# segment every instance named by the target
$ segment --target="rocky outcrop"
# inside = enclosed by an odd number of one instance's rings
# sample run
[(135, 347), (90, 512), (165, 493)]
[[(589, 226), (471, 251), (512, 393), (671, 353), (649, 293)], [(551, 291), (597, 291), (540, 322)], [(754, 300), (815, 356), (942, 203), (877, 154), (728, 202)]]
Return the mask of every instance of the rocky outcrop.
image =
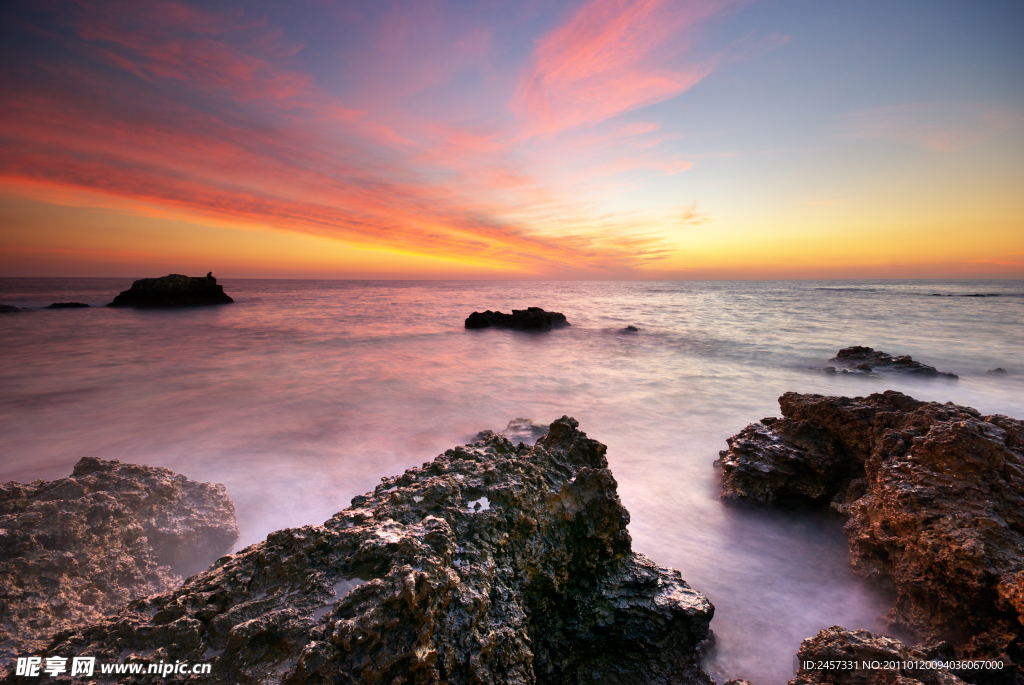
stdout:
[(795, 679), (789, 681), (789, 685), (962, 685), (963, 681), (944, 668), (935, 667), (948, 661), (941, 656), (909, 647), (892, 637), (877, 635), (865, 630), (849, 630), (841, 626), (833, 626), (802, 642), (797, 657), (799, 667)]
[(0, 313), (15, 313), (21, 311), (21, 308), (15, 306), (9, 305), (0, 304)]
[(189, 306), (232, 303), (233, 299), (224, 293), (223, 286), (218, 285), (211, 272), (205, 277), (190, 277), (174, 274), (159, 278), (140, 279), (135, 281), (130, 289), (122, 292), (107, 306), (116, 307), (162, 307)]
[(26, 484), (10, 482), (0, 486), (0, 657), (38, 653), (54, 633), (96, 622), (119, 611), (129, 601), (178, 586), (183, 576), (204, 568), (231, 548), (238, 535), (234, 508), (222, 485), (194, 482), (168, 470), (85, 457), (76, 464), (71, 477), (50, 482), (36, 481)]
[(838, 366), (829, 366), (819, 370), (829, 373), (837, 373), (870, 376), (880, 373), (909, 375), (925, 378), (939, 378), (949, 380), (957, 380), (958, 376), (952, 373), (938, 371), (933, 367), (914, 360), (909, 356), (895, 356), (863, 346), (854, 346), (840, 350), (834, 358), (828, 361)]
[[(224, 683), (515, 683), (713, 683), (699, 666), (699, 649), (708, 642), (713, 606), (674, 572), (633, 552), (626, 526), (630, 518), (618, 498), (603, 446), (578, 430), (576, 421), (563, 416), (532, 449), (493, 434), (476, 443), (452, 449), (420, 467), (387, 479), (324, 524), (278, 531), (262, 542), (222, 559), (175, 591), (131, 603), (118, 617), (54, 641), (47, 654), (91, 654), (111, 661), (212, 661), (212, 672), (203, 682)], [(141, 676), (128, 682), (161, 682), (158, 676)]]
[(783, 419), (764, 419), (731, 438), (719, 458), (725, 500), (763, 504), (829, 506), (845, 515), (853, 568), (857, 573), (895, 591), (898, 599), (888, 618), (890, 625), (930, 642), (946, 641), (960, 658), (1001, 658), (1020, 666), (1024, 661), (1024, 423), (1001, 415), (984, 416), (970, 407), (917, 401), (892, 390), (861, 399), (787, 393), (779, 399)]
[(524, 331), (548, 331), (553, 328), (562, 327), (570, 325), (563, 314), (556, 312), (549, 312), (537, 307), (530, 307), (525, 310), (513, 310), (511, 314), (505, 314), (499, 311), (474, 312), (465, 320), (465, 329), (479, 329), (491, 327), (507, 328)]
[(81, 308), (87, 308), (90, 306), (86, 303), (74, 302), (56, 302), (49, 305), (44, 309), (58, 309)]
[(1006, 369), (1000, 367), (995, 368), (987, 370), (984, 374), (991, 376), (1005, 376), (1009, 375)]

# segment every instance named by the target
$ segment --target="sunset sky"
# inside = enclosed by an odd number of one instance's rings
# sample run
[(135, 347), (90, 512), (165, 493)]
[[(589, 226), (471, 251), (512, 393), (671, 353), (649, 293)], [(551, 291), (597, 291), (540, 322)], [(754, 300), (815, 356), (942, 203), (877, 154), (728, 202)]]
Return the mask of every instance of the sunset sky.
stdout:
[(41, 0), (0, 9), (0, 276), (156, 276), (172, 272), (223, 277), (640, 279), (1024, 277), (1024, 2), (614, 0), (476, 2), (173, 2)]

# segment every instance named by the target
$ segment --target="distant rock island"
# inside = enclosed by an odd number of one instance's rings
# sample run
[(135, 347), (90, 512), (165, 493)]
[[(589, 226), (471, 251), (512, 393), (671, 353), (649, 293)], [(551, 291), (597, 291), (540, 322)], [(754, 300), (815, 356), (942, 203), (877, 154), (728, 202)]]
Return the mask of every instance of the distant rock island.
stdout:
[(549, 312), (537, 307), (530, 307), (525, 310), (512, 310), (512, 314), (505, 314), (499, 311), (473, 312), (465, 321), (465, 329), (481, 329), (491, 327), (507, 328), (524, 331), (548, 331), (556, 327), (562, 327), (570, 325), (563, 313)]
[(90, 306), (86, 303), (74, 302), (55, 302), (44, 308), (47, 309), (59, 309), (82, 308), (87, 308)]
[(15, 313), (23, 310), (16, 306), (10, 305), (0, 304), (0, 313)]
[[(857, 398), (785, 393), (779, 400), (783, 418), (765, 418), (728, 439), (729, 448), (718, 459), (725, 501), (765, 505), (830, 508), (845, 517), (852, 567), (858, 575), (896, 593), (895, 605), (886, 618), (887, 625), (921, 640), (922, 650), (932, 658), (1000, 660), (1006, 665), (1006, 682), (1021, 682), (1024, 648), (1024, 422), (1000, 415), (984, 415), (970, 407), (919, 401), (893, 390)], [(954, 672), (972, 682), (982, 674)]]
[(130, 289), (122, 292), (107, 306), (112, 307), (145, 307), (150, 308), (234, 303), (233, 299), (224, 293), (223, 286), (219, 285), (210, 272), (206, 277), (190, 277), (178, 274), (171, 274), (165, 277), (141, 279), (135, 281)]
[(191, 481), (166, 469), (84, 457), (76, 464), (70, 477), (48, 482), (40, 480), (25, 484), (11, 482), (0, 484), (0, 659), (40, 652), (59, 630), (76, 629), (115, 614), (129, 601), (178, 587), (184, 577), (202, 569), (228, 551), (239, 535), (234, 507), (222, 485)]
[(829, 361), (841, 367), (829, 366), (818, 370), (833, 374), (837, 373), (866, 376), (874, 376), (880, 373), (903, 374), (926, 378), (939, 378), (949, 380), (958, 380), (958, 376), (952, 373), (939, 371), (934, 367), (914, 360), (909, 356), (894, 356), (882, 351), (877, 351), (870, 347), (862, 346), (853, 346), (840, 350), (834, 358)]

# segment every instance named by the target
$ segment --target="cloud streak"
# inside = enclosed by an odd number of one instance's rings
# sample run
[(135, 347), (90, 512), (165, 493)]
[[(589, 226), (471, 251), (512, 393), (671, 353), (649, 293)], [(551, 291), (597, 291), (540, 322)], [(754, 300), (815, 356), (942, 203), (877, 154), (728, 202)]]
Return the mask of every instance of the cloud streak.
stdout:
[(669, 99), (687, 90), (707, 76), (713, 68), (716, 59), (686, 59), (688, 46), (687, 32), (700, 22), (721, 11), (728, 3), (694, 0), (683, 2), (672, 0), (589, 0), (565, 23), (544, 37), (535, 49), (530, 65), (523, 71), (512, 106), (529, 134), (544, 134), (602, 121), (622, 113)]

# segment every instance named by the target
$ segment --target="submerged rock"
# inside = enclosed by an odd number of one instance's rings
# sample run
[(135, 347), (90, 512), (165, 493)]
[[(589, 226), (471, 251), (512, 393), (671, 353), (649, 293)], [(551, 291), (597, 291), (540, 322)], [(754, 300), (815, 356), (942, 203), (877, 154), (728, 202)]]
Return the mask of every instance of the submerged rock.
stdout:
[(538, 307), (530, 307), (525, 310), (513, 310), (511, 314), (505, 314), (499, 311), (474, 312), (465, 320), (465, 329), (479, 329), (491, 327), (499, 327), (525, 331), (547, 331), (555, 327), (562, 327), (570, 325), (563, 314), (556, 312), (548, 312)]
[[(936, 655), (908, 647), (892, 637), (877, 635), (865, 630), (849, 630), (841, 626), (833, 626), (802, 642), (797, 657), (799, 667), (795, 678), (788, 685), (962, 685), (963, 681), (944, 668), (936, 668)], [(947, 661), (939, 656), (939, 662)]]
[(871, 376), (880, 373), (904, 374), (928, 378), (942, 378), (955, 381), (959, 377), (952, 373), (938, 371), (933, 367), (914, 360), (909, 356), (895, 356), (863, 346), (853, 346), (840, 350), (834, 358), (829, 361), (837, 364), (840, 368), (829, 366), (819, 370), (829, 373), (839, 373)]
[[(645, 684), (713, 683), (699, 666), (699, 651), (709, 640), (713, 606), (673, 572), (632, 551), (626, 526), (630, 518), (619, 500), (602, 445), (578, 430), (575, 420), (563, 416), (532, 449), (492, 433), (483, 441), (449, 450), (432, 461), (391, 478), (322, 525), (275, 531), (267, 540), (222, 559), (177, 590), (131, 603), (118, 617), (62, 637), (48, 648), (47, 655), (95, 655), (103, 659), (147, 662), (212, 661), (211, 683), (485, 683), (500, 684), (609, 682)], [(158, 676), (141, 676), (130, 682), (161, 682)]]
[(1000, 367), (999, 367), (985, 371), (986, 375), (995, 376), (1005, 376), (1009, 375), (1006, 369)]
[(56, 309), (79, 308), (87, 308), (90, 306), (86, 303), (74, 302), (56, 302), (44, 308), (49, 309)]
[(172, 274), (165, 277), (141, 279), (135, 281), (130, 289), (122, 292), (107, 306), (156, 307), (191, 306), (199, 305), (233, 303), (233, 299), (224, 293), (223, 286), (218, 285), (211, 272), (205, 277), (189, 277), (178, 274)]
[(999, 415), (984, 416), (970, 407), (917, 401), (893, 390), (863, 398), (828, 397), (787, 393), (779, 399), (783, 419), (762, 419), (731, 438), (716, 464), (721, 470), (724, 499), (735, 502), (829, 506), (848, 517), (845, 527), (854, 572), (896, 592), (896, 605), (887, 617), (890, 625), (928, 641), (948, 641), (958, 658), (1003, 659), (1019, 668), (1024, 657), (1024, 422)]
[(223, 486), (189, 480), (166, 469), (136, 465), (85, 457), (76, 464), (71, 477), (50, 482), (0, 483), (0, 657), (38, 653), (56, 631), (78, 628), (114, 614), (130, 601), (180, 585), (182, 577), (209, 565), (232, 546), (238, 535), (234, 507)]

